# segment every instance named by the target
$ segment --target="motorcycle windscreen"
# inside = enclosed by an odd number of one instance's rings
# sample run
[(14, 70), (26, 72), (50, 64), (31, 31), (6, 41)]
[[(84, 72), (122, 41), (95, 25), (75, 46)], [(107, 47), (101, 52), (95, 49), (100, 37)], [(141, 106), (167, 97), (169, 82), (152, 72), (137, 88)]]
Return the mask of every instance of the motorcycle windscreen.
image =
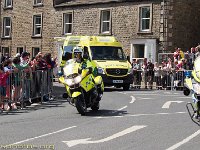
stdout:
[(196, 58), (194, 62), (194, 68), (195, 74), (197, 79), (196, 79), (199, 83), (200, 79), (200, 56)]
[(72, 59), (71, 59), (67, 61), (65, 67), (63, 68), (64, 74), (65, 76), (69, 76), (69, 75), (77, 73), (78, 75), (78, 72), (79, 64), (77, 63)]
[(196, 94), (200, 95), (200, 84), (199, 83), (195, 83), (194, 85), (193, 83), (193, 89)]

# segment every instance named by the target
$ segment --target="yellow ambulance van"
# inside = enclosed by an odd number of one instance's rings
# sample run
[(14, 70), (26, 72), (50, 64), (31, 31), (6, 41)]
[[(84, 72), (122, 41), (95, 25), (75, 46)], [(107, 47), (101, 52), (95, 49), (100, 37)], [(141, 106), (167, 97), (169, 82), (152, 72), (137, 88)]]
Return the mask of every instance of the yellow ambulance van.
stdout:
[(127, 59), (122, 48), (122, 45), (117, 41), (115, 37), (111, 36), (67, 36), (65, 40), (64, 41), (62, 51), (61, 64), (60, 66), (62, 67), (68, 59), (72, 58), (72, 51), (75, 46), (80, 46), (84, 49), (83, 52), (83, 56), (85, 52), (86, 53), (89, 54), (89, 58), (94, 66), (96, 66), (98, 71), (98, 75), (101, 75), (103, 79), (105, 87), (106, 86), (114, 86), (118, 88), (122, 86), (124, 90), (129, 90), (130, 85), (133, 82), (132, 77), (131, 65)]

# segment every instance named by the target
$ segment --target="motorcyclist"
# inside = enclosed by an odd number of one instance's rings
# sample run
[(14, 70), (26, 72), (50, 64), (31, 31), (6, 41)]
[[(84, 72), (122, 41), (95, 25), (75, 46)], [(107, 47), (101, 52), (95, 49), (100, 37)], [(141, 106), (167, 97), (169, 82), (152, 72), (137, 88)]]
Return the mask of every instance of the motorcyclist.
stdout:
[(87, 69), (91, 68), (91, 71), (94, 76), (98, 75), (97, 74), (97, 70), (95, 68), (97, 67), (94, 67), (89, 59), (89, 54), (87, 53), (86, 52), (83, 56), (83, 49), (80, 47), (75, 47), (73, 50), (74, 57), (76, 62), (79, 63), (80, 63), (80, 69)]
[(186, 76), (185, 81), (186, 85), (183, 92), (184, 92), (184, 95), (188, 96), (191, 92), (192, 96), (192, 98), (195, 105), (194, 105), (196, 109), (196, 112), (194, 117), (197, 119), (200, 118), (200, 112), (199, 114), (200, 110), (200, 57), (197, 57), (194, 62), (194, 68), (191, 74), (191, 76), (189, 72), (186, 72), (185, 75)]

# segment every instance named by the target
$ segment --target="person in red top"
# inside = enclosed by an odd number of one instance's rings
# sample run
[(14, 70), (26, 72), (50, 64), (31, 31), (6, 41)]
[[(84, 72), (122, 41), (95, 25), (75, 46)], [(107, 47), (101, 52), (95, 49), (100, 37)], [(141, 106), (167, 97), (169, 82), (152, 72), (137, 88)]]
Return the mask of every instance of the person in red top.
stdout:
[(3, 106), (3, 100), (5, 99), (6, 93), (7, 80), (10, 73), (8, 70), (8, 72), (4, 72), (4, 68), (2, 64), (0, 64), (0, 108), (2, 112), (3, 108), (4, 104)]

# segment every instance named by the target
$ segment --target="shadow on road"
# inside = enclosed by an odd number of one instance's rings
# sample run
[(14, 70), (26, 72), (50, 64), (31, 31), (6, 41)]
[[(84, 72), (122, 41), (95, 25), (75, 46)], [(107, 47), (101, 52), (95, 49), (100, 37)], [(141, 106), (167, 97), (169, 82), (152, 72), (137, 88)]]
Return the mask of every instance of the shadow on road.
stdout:
[(24, 107), (26, 108), (20, 109), (20, 108), (16, 110), (3, 111), (3, 113), (0, 113), (0, 115), (16, 115), (26, 113), (31, 113), (29, 112), (43, 109), (51, 108), (60, 107), (66, 107), (61, 104), (68, 102), (66, 101), (68, 100), (60, 99), (55, 99), (57, 100), (52, 100), (47, 102), (39, 103), (34, 103), (29, 106)]
[(86, 114), (85, 116), (96, 117), (103, 117), (110, 116), (108, 117), (113, 116), (122, 116), (128, 114), (127, 111), (123, 111), (111, 110), (107, 110), (104, 109), (96, 111), (89, 110)]
[[(105, 87), (104, 92), (128, 92), (126, 91), (121, 88), (109, 87)], [(131, 88), (127, 91), (158, 91), (155, 89), (139, 89)]]

